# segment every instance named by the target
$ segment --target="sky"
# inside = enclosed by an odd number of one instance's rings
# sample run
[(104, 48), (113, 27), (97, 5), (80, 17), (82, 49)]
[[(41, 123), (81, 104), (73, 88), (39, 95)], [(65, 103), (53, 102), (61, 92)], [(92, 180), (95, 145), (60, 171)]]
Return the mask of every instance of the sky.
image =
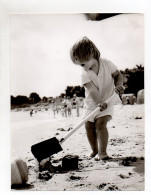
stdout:
[(75, 42), (82, 37), (86, 36), (93, 41), (101, 53), (101, 57), (109, 59), (117, 66), (119, 70), (124, 70), (127, 68), (133, 68), (136, 64), (140, 64), (144, 65), (144, 18), (143, 14), (125, 14), (119, 15), (100, 21), (91, 21), (86, 18), (84, 14), (16, 14), (11, 16), (11, 95), (15, 96), (20, 95), (25, 95), (29, 98), (30, 93), (34, 92), (38, 93), (41, 98), (45, 96), (47, 97), (54, 96), (52, 97), (58, 96), (62, 93), (64, 93), (67, 86), (72, 86), (81, 85), (81, 74), (82, 68), (72, 63), (69, 53), (70, 49)]

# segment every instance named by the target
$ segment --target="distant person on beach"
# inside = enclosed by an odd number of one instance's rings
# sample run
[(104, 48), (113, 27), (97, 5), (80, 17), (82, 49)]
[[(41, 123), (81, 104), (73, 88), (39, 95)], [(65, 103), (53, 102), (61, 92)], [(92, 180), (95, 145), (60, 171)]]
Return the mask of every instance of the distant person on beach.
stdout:
[(85, 126), (88, 140), (91, 147), (92, 153), (88, 156), (92, 158), (95, 157), (95, 160), (103, 160), (109, 158), (107, 153), (108, 137), (107, 123), (112, 118), (114, 106), (114, 102), (110, 102), (108, 105), (105, 101), (113, 95), (115, 90), (118, 94), (122, 94), (124, 92), (123, 83), (123, 78), (121, 74), (115, 65), (111, 61), (104, 59), (100, 57), (100, 52), (91, 40), (90, 41), (86, 36), (73, 45), (71, 49), (70, 54), (72, 60), (74, 64), (78, 64), (83, 68), (82, 77), (82, 83), (85, 89), (85, 95), (86, 97), (84, 101), (84, 107), (86, 111), (86, 115), (92, 112), (100, 104), (100, 110), (94, 117), (90, 118), (88, 122), (86, 122)]
[(54, 117), (55, 118), (56, 111), (58, 114), (57, 106), (55, 101), (53, 101), (52, 104), (52, 109)]
[(63, 118), (65, 115), (65, 111), (64, 106), (61, 106), (61, 110), (60, 111)]
[(79, 96), (78, 98), (76, 94), (74, 94), (73, 98), (74, 96), (74, 100), (76, 108), (76, 113), (79, 118), (80, 112), (79, 114), (80, 105)]
[(30, 116), (32, 117), (33, 113), (33, 108), (30, 112)]
[(67, 100), (65, 95), (62, 102), (62, 112), (65, 117), (67, 117)]
[(67, 108), (67, 113), (69, 117), (71, 116), (72, 112), (72, 105), (69, 97), (67, 97), (67, 102), (66, 100)]

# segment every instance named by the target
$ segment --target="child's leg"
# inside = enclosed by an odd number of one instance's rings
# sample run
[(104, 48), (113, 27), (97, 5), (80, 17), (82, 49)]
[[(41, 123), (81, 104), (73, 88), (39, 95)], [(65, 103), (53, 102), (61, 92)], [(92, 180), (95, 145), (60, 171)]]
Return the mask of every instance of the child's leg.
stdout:
[(76, 106), (77, 116), (79, 116), (79, 106), (78, 105)]
[(67, 117), (67, 108), (65, 106), (65, 117)]
[(69, 110), (69, 114), (71, 117), (71, 107)]
[(98, 152), (98, 148), (97, 137), (95, 128), (95, 124), (91, 122), (87, 121), (89, 122), (86, 122), (85, 127), (86, 128), (87, 136), (89, 142), (92, 149), (92, 154), (91, 152), (90, 157), (94, 157)]
[(110, 117), (111, 116), (103, 116), (105, 117), (98, 118), (96, 121), (95, 125), (97, 133), (98, 145), (98, 154), (100, 159), (104, 159), (102, 158), (107, 157), (107, 151), (108, 137), (107, 122), (109, 121)]

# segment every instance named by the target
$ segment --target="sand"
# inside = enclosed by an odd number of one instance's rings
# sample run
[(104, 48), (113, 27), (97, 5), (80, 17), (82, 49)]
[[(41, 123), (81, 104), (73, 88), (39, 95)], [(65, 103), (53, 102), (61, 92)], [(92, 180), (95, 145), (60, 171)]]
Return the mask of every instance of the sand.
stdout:
[(144, 151), (144, 104), (140, 105), (137, 104), (133, 105), (116, 105), (113, 119), (108, 124), (109, 135), (108, 154), (111, 158), (110, 160), (102, 161), (96, 161), (93, 159), (88, 159), (86, 155), (91, 152), (89, 144), (87, 140), (85, 129), (83, 126), (77, 131), (67, 140), (62, 145), (63, 150), (53, 156), (51, 161), (55, 167), (61, 164), (61, 158), (67, 155), (79, 155), (79, 170), (72, 170), (64, 172), (52, 173), (50, 178), (48, 180), (39, 178), (39, 173), (35, 159), (31, 151), (31, 146), (41, 141), (54, 137), (60, 139), (68, 132), (69, 128), (72, 128), (82, 120), (82, 108), (80, 111), (80, 117), (77, 117), (74, 109), (71, 117), (65, 118), (58, 114), (55, 119), (51, 110), (45, 111), (40, 111), (30, 117), (29, 111), (25, 111), (11, 112), (11, 156), (12, 160), (19, 157), (26, 161), (29, 171), (29, 178), (28, 182), (25, 186), (13, 187), (12, 190), (47, 191), (144, 191), (144, 158), (145, 160)]

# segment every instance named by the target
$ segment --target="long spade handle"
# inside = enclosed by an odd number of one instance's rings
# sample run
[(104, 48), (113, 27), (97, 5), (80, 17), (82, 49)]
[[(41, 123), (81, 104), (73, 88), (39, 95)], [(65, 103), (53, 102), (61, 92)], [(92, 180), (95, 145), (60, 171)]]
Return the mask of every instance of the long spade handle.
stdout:
[[(89, 118), (93, 117), (100, 109), (99, 105), (98, 107), (87, 116), (78, 124), (71, 130), (73, 131), (71, 131), (65, 135), (65, 137), (60, 140), (61, 145), (65, 140), (66, 140), (76, 131), (86, 122), (90, 119)], [(117, 98), (117, 94), (114, 92), (112, 96), (104, 102), (108, 103), (107, 104), (111, 101), (113, 101), (115, 97), (116, 98)]]

